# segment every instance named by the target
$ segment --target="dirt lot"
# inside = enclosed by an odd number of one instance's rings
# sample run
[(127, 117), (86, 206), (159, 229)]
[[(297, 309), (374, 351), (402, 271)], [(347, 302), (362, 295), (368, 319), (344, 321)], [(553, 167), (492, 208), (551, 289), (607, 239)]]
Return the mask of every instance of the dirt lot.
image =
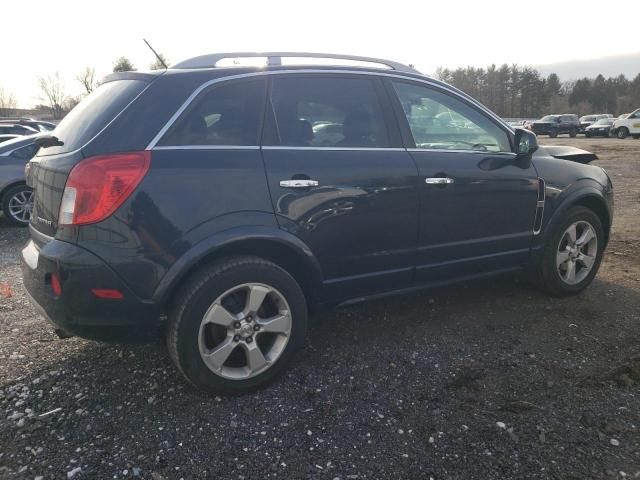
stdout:
[(109, 478), (179, 479), (210, 478), (222, 479), (305, 478), (330, 479), (565, 479), (640, 478), (640, 145), (640, 141), (596, 140), (557, 138), (553, 144), (573, 144), (595, 151), (612, 177), (616, 190), (616, 217), (608, 253), (594, 284), (578, 297), (559, 299), (544, 296), (513, 277), (394, 298), (340, 310), (317, 318), (305, 348), (288, 374), (268, 390), (240, 398), (207, 398), (193, 391), (180, 379), (161, 346), (116, 346), (77, 339), (59, 340), (28, 303), (21, 285), (17, 255), (28, 234), (0, 220), (0, 403), (0, 478), (104, 479)]

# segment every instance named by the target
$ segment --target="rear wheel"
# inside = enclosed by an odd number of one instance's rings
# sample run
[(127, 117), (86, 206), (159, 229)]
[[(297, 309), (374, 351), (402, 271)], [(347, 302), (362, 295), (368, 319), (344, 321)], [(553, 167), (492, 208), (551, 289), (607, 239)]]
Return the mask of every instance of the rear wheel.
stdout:
[(33, 190), (25, 184), (17, 185), (11, 188), (4, 194), (2, 202), (2, 209), (9, 222), (18, 226), (27, 226), (30, 220), (33, 206)]
[(193, 276), (178, 294), (170, 310), (167, 334), (167, 345), (173, 361), (184, 376), (195, 386), (204, 392), (235, 395), (244, 394), (265, 386), (284, 371), (296, 350), (303, 345), (307, 324), (307, 308), (304, 295), (299, 285), (286, 271), (271, 262), (255, 257), (234, 257), (212, 265)]
[(575, 138), (577, 136), (578, 132), (578, 130), (576, 129), (570, 129), (569, 134), (569, 135), (571, 138)]
[(532, 279), (536, 285), (543, 290), (554, 295), (569, 295), (578, 293), (589, 285), (597, 273), (602, 257), (605, 239), (602, 224), (599, 218), (592, 210), (579, 206), (570, 208), (564, 220), (556, 229), (550, 237), (548, 243), (544, 248), (542, 259), (533, 274)]
[(634, 139), (640, 139), (640, 134), (633, 134), (632, 137)]
[(586, 138), (590, 138), (592, 136), (590, 132), (586, 131), (588, 132), (585, 132), (585, 136)]
[(620, 127), (618, 130), (617, 134), (617, 138), (620, 139), (625, 139), (629, 134), (629, 130), (625, 127)]

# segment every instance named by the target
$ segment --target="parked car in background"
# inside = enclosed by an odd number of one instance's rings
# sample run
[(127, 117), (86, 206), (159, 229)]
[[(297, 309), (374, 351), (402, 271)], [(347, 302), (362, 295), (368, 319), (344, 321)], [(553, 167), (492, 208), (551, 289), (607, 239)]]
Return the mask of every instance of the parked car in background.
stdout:
[(16, 124), (8, 123), (0, 123), (0, 134), (5, 134), (28, 135), (32, 135), (40, 132), (39, 131), (29, 126), (25, 125)]
[[(205, 55), (186, 60), (161, 73), (113, 73), (62, 120), (53, 133), (40, 137), (41, 150), (29, 163), (27, 183), (36, 188), (30, 240), (22, 251), (23, 281), (32, 303), (63, 332), (97, 339), (135, 332), (164, 332), (171, 358), (189, 382), (207, 393), (243, 394), (264, 386), (281, 374), (305, 340), (309, 314), (332, 306), (511, 271), (527, 271), (533, 283), (553, 295), (573, 295), (585, 289), (596, 275), (608, 238), (613, 212), (613, 185), (603, 168), (567, 160), (592, 155), (578, 149), (538, 147), (537, 136), (522, 128), (513, 129), (487, 108), (457, 89), (394, 61), (327, 54), (246, 53)], [(266, 56), (268, 67), (219, 67), (219, 61)]]
[(25, 176), (25, 165), (36, 153), (39, 147), (36, 143), (36, 139), (41, 135), (21, 136), (0, 144), (0, 205), (5, 216), (12, 224), (20, 226), (27, 226), (31, 215), (33, 203), (33, 193), (31, 188), (26, 185)]
[(45, 121), (28, 118), (22, 118), (14, 119), (8, 118), (0, 119), (0, 124), (15, 124), (27, 126), (32, 128), (37, 131), (44, 132), (50, 131), (54, 129), (56, 125), (53, 123)]
[(609, 137), (611, 128), (614, 122), (614, 119), (606, 117), (608, 118), (602, 118), (598, 120), (594, 123), (587, 126), (584, 133), (586, 137), (593, 137), (598, 136), (605, 137)]
[(538, 135), (549, 135), (551, 138), (561, 134), (569, 134), (570, 137), (576, 137), (580, 130), (580, 123), (577, 115), (571, 114), (556, 114), (554, 115), (548, 115), (534, 122), (531, 127), (532, 131)]
[(595, 114), (584, 116), (579, 118), (580, 124), (580, 133), (585, 133), (587, 127), (591, 125), (601, 119), (611, 118), (613, 116), (609, 114)]
[(635, 139), (640, 138), (640, 108), (629, 114), (624, 118), (619, 118), (615, 120), (611, 128), (611, 134), (616, 136), (620, 139), (623, 139), (630, 135)]
[(17, 137), (19, 137), (22, 135), (12, 134), (0, 134), (0, 143), (13, 139)]

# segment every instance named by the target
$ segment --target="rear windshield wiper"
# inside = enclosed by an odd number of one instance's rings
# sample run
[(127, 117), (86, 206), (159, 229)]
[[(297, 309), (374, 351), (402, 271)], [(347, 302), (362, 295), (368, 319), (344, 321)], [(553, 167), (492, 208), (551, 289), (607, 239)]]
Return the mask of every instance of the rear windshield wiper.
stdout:
[(43, 135), (35, 139), (35, 144), (42, 148), (46, 148), (54, 146), (63, 146), (64, 142), (60, 141), (56, 136), (50, 135)]

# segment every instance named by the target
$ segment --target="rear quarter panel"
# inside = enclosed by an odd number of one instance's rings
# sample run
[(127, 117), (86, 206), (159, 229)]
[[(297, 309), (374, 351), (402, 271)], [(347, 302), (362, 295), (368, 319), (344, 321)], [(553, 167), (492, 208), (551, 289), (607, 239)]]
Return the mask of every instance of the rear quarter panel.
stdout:
[(153, 150), (150, 170), (135, 192), (113, 215), (103, 222), (79, 228), (78, 244), (102, 258), (125, 280), (139, 297), (149, 299), (165, 274), (183, 255), (200, 242), (223, 231), (245, 225), (277, 227), (265, 178), (264, 166), (259, 150), (184, 150)]

